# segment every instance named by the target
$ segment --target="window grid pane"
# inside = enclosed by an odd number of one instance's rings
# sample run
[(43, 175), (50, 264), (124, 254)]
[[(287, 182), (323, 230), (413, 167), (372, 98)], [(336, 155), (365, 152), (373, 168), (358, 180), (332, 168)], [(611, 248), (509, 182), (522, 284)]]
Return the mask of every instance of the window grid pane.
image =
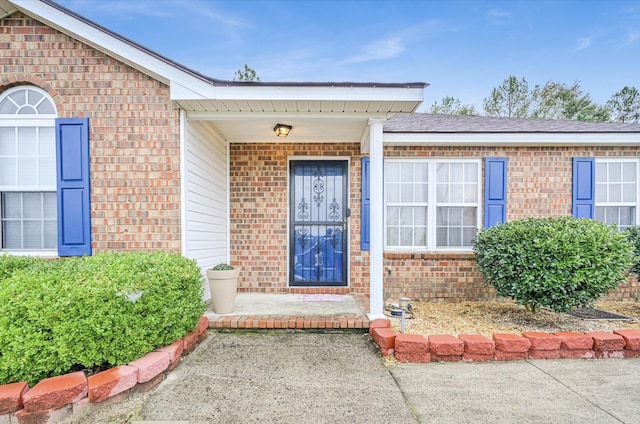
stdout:
[(399, 247), (401, 246), (420, 247), (425, 247), (427, 236), (427, 220), (426, 222), (427, 211), (427, 207), (389, 207), (387, 210), (387, 245)]
[(471, 247), (473, 237), (476, 231), (476, 220), (477, 208), (445, 207), (438, 207), (437, 210), (437, 247)]
[[(478, 226), (479, 195), (479, 163), (468, 161), (457, 162), (453, 161), (421, 160), (417, 161), (392, 160), (385, 164), (386, 240), (387, 247), (433, 248), (470, 248)], [(428, 166), (432, 166), (431, 175), (432, 181), (429, 181)], [(431, 209), (427, 207), (434, 201), (437, 208)], [(429, 232), (433, 235), (433, 241), (429, 241)]]
[(621, 161), (617, 162), (609, 161), (596, 162), (595, 213), (595, 219), (608, 224), (616, 224), (620, 230), (627, 228), (632, 225), (635, 225), (636, 218), (637, 186), (637, 162), (633, 161)]
[(0, 212), (2, 227), (2, 248), (10, 249), (25, 250), (55, 249), (57, 245), (57, 221), (55, 209), (51, 211), (51, 206), (55, 204), (55, 193), (35, 192), (20, 193), (16, 192), (0, 194), (0, 201), (1, 205)]
[(11, 125), (0, 128), (0, 249), (21, 250), (54, 250), (57, 246), (57, 216), (56, 193), (48, 190), (55, 190), (56, 182), (56, 163), (54, 118), (56, 114), (55, 104), (47, 93), (35, 87), (22, 86), (9, 89), (0, 95), (0, 113), (5, 121)]
[(595, 219), (598, 221), (603, 222), (609, 225), (616, 224), (619, 230), (623, 230), (631, 226), (635, 225), (636, 208), (623, 206), (621, 207), (615, 207), (611, 206), (607, 207), (600, 206), (596, 206), (595, 211)]

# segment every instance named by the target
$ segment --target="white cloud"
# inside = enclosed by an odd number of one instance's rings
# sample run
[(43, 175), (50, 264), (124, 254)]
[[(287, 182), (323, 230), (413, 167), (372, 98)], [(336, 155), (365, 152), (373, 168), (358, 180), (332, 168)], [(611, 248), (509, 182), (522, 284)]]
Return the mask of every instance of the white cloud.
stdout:
[(636, 40), (640, 39), (640, 32), (629, 30), (627, 34), (627, 44), (631, 44), (635, 42)]
[(488, 18), (491, 24), (495, 25), (499, 25), (504, 23), (512, 17), (512, 12), (502, 9), (492, 8), (487, 13)]
[(156, 2), (140, 1), (124, 1), (120, 0), (105, 2), (96, 2), (88, 0), (73, 0), (65, 2), (61, 2), (62, 5), (72, 10), (77, 11), (82, 14), (85, 9), (90, 8), (94, 10), (98, 10), (104, 14), (118, 16), (125, 20), (133, 18), (129, 15), (139, 15), (153, 17), (168, 17), (172, 16), (172, 9), (165, 4), (160, 4)]
[(453, 25), (446, 27), (443, 21), (435, 19), (422, 22), (412, 26), (407, 27), (387, 38), (379, 39), (367, 44), (362, 48), (360, 53), (348, 57), (343, 63), (359, 63), (380, 60), (392, 59), (397, 57), (407, 50), (407, 46), (412, 43), (419, 42), (424, 42), (425, 40), (443, 33), (457, 31), (457, 27)]
[(209, 3), (205, 2), (198, 2), (182, 1), (176, 0), (176, 7), (180, 7), (190, 9), (192, 12), (210, 19), (219, 23), (221, 23), (229, 27), (244, 27), (248, 25), (245, 22), (232, 14), (224, 13), (216, 9), (209, 7)]
[(346, 59), (344, 63), (359, 63), (378, 60), (390, 59), (399, 56), (406, 48), (403, 41), (400, 37), (390, 37), (392, 38), (383, 39), (375, 41), (363, 47), (363, 52), (359, 54)]
[(594, 36), (589, 36), (591, 37), (587, 37), (579, 38), (577, 41), (577, 47), (576, 47), (575, 51), (579, 51), (588, 48), (592, 43)]
[(176, 17), (179, 13), (190, 13), (230, 27), (241, 27), (245, 25), (242, 21), (232, 14), (226, 14), (211, 6), (217, 4), (205, 1), (159, 0), (114, 0), (106, 1), (84, 0), (70, 0), (59, 2), (64, 6), (72, 10), (77, 11), (82, 14), (84, 9), (90, 8), (94, 10), (98, 10), (102, 13), (119, 17), (123, 20), (129, 20), (133, 19), (133, 15), (152, 17)]
[(488, 14), (490, 18), (510, 18), (511, 16), (511, 12), (501, 9), (499, 9), (493, 8), (489, 10)]

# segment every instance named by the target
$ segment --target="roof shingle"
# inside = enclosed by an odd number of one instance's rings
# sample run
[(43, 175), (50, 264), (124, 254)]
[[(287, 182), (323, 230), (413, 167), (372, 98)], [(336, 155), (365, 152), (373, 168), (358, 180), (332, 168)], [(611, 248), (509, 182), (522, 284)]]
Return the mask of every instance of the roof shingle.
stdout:
[(449, 115), (442, 115), (422, 113), (414, 113), (410, 114), (398, 114), (391, 118), (384, 126), (384, 133), (640, 133), (640, 124), (604, 122), (591, 122), (560, 120), (548, 120), (513, 118), (477, 116)]

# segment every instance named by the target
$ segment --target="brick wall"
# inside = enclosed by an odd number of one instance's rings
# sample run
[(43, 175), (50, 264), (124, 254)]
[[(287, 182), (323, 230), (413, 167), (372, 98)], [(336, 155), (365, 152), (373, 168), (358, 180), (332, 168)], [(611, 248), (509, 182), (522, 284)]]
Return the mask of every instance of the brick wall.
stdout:
[[(360, 183), (361, 179), (360, 146), (356, 143), (326, 144), (286, 144), (231, 144), (230, 149), (230, 165), (231, 257), (233, 263), (242, 266), (243, 270), (240, 283), (240, 291), (267, 292), (277, 292), (368, 293), (368, 264), (363, 263), (360, 251)], [(288, 157), (351, 158), (349, 179), (350, 187), (349, 199), (351, 211), (350, 225), (350, 288), (328, 288), (324, 289), (288, 288), (287, 260), (288, 256)]]
[[(385, 150), (385, 157), (458, 157), (481, 158), (489, 156), (508, 157), (507, 220), (535, 217), (570, 215), (572, 203), (572, 158), (577, 156), (604, 157), (620, 156), (631, 157), (640, 157), (640, 147), (523, 147), (519, 148), (505, 147), (429, 147), (413, 146), (409, 147), (390, 147)], [(483, 285), (481, 275), (474, 262), (472, 254), (403, 254), (386, 252), (385, 257), (385, 266), (391, 267), (392, 275), (385, 274), (385, 292), (391, 282), (390, 300), (397, 302), (397, 297), (401, 295), (417, 300), (448, 301), (491, 299), (496, 297), (494, 289)], [(640, 295), (640, 284), (633, 278), (608, 295), (613, 299), (638, 299)]]
[(483, 285), (480, 271), (475, 265), (472, 253), (396, 253), (386, 252), (384, 256), (385, 274), (385, 294), (389, 302), (398, 304), (398, 297), (405, 296), (418, 301), (456, 301), (495, 300), (495, 289)]
[(46, 90), (55, 101), (59, 118), (90, 117), (92, 240), (94, 251), (117, 250), (161, 250), (179, 252), (181, 247), (180, 234), (179, 112), (170, 101), (169, 87), (138, 71), (21, 13), (17, 13), (0, 21), (0, 92), (15, 85), (31, 84)]
[[(303, 145), (281, 144), (233, 144), (230, 149), (231, 165), (231, 256), (233, 262), (243, 267), (241, 291), (275, 292), (306, 291), (368, 293), (369, 273), (369, 252), (360, 251), (360, 193), (361, 167), (358, 144), (309, 144)], [(352, 210), (350, 222), (350, 289), (288, 289), (287, 279), (288, 173), (288, 160), (290, 156), (303, 157), (350, 157), (350, 206)], [(509, 156), (508, 219), (512, 220), (532, 216), (556, 216), (571, 214), (571, 178), (572, 156), (637, 156), (639, 148), (573, 148), (565, 147), (487, 148), (415, 147), (390, 147), (385, 150), (386, 157), (466, 157)], [(451, 301), (495, 299), (495, 289), (483, 285), (481, 275), (474, 262), (472, 253), (399, 253), (387, 251), (384, 258), (385, 271), (385, 292), (393, 303), (399, 296), (407, 296), (415, 300), (438, 301)], [(613, 293), (611, 297), (630, 299), (638, 296), (638, 281), (631, 280)]]

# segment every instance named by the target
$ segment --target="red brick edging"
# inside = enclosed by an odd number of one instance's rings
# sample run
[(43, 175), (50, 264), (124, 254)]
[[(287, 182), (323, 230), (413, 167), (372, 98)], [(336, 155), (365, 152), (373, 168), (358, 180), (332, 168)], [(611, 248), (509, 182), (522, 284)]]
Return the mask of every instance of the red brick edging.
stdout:
[(391, 327), (390, 321), (386, 319), (377, 319), (370, 323), (369, 332), (378, 346), (383, 356), (394, 354), (398, 361), (403, 362), (421, 363), (435, 361), (469, 361), (473, 362), (536, 359), (587, 358), (627, 358), (640, 356), (640, 330), (627, 329), (616, 330), (612, 333), (597, 331), (584, 333), (560, 332), (550, 334), (541, 332), (524, 332), (521, 336), (514, 334), (493, 334), (492, 339), (482, 335), (462, 334), (457, 337), (450, 335), (433, 335), (426, 337), (420, 335), (396, 333)]
[(362, 329), (364, 333), (370, 324), (366, 317), (356, 316), (331, 316), (327, 317), (317, 316), (280, 316), (276, 315), (270, 316), (258, 315), (260, 316), (222, 316), (210, 318), (209, 324), (209, 328), (216, 329)]
[(22, 382), (0, 385), (0, 423), (10, 422), (14, 419), (21, 424), (45, 423), (54, 422), (82, 409), (93, 403), (98, 403), (114, 398), (126, 396), (133, 390), (146, 391), (154, 387), (162, 381), (167, 373), (176, 368), (183, 356), (191, 352), (199, 342), (207, 338), (208, 319), (203, 315), (195, 329), (182, 338), (167, 346), (161, 348), (125, 365), (118, 366), (91, 376), (87, 378), (84, 372), (77, 372), (45, 379), (37, 383), (33, 388), (29, 388), (27, 382)]

